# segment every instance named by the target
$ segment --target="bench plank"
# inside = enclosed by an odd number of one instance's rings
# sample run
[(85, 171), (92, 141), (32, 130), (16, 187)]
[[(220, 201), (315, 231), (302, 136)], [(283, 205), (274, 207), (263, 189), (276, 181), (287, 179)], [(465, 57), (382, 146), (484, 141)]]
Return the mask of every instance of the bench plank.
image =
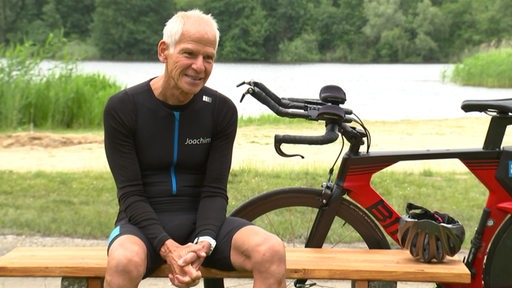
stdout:
[[(426, 264), (414, 260), (406, 250), (373, 250), (351, 249), (287, 248), (287, 278), (328, 279), (359, 280), (370, 280), (455, 283), (471, 283), (470, 274), (464, 263), (455, 258), (449, 258), (442, 264)], [(5, 277), (17, 276), (24, 277), (69, 277), (100, 278), (104, 277), (106, 266), (106, 247), (18, 247), (0, 258), (0, 276)], [(203, 277), (216, 278), (251, 278), (251, 274), (247, 272), (228, 272), (207, 268), (202, 268)], [(164, 265), (151, 276), (156, 277), (168, 277)]]

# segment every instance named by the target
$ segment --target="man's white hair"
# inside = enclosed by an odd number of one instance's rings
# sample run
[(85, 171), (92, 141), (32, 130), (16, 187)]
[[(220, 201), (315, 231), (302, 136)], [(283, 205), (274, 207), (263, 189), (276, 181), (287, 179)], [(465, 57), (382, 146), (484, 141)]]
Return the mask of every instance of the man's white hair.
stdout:
[(187, 11), (181, 11), (177, 13), (171, 18), (167, 21), (165, 26), (163, 30), (163, 39), (168, 45), (171, 52), (173, 50), (182, 33), (184, 24), (187, 19), (196, 18), (201, 18), (210, 22), (216, 34), (216, 50), (219, 43), (220, 33), (218, 29), (218, 25), (216, 21), (211, 14), (204, 14), (201, 10), (197, 9)]

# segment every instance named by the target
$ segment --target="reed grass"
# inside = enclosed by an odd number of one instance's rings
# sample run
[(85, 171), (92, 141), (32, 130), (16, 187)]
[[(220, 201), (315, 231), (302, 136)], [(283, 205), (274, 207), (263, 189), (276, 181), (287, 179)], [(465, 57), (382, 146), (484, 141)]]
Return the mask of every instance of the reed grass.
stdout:
[(493, 50), (477, 54), (464, 59), (461, 63), (455, 65), (452, 72), (442, 78), (446, 78), (455, 83), (468, 86), (477, 86), (493, 88), (512, 88), (512, 48), (500, 48), (502, 49)]
[(118, 83), (99, 73), (83, 74), (78, 74), (76, 63), (66, 59), (56, 62), (50, 62), (43, 60), (55, 47), (48, 43), (48, 47), (36, 48), (26, 42), (26, 44), (9, 47), (2, 50), (0, 65), (0, 129), (4, 130), (97, 128), (102, 126), (102, 111), (108, 97), (122, 88)]

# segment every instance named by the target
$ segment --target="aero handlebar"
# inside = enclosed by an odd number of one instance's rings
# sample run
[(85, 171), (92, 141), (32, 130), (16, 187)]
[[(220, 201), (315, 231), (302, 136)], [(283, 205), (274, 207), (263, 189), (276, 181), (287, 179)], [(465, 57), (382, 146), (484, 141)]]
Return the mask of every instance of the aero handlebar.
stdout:
[(274, 138), (274, 146), (276, 151), (280, 156), (287, 157), (299, 156), (305, 158), (301, 155), (297, 154), (290, 155), (283, 152), (281, 148), (281, 144), (295, 144), (324, 145), (334, 142), (338, 139), (340, 132), (351, 143), (357, 143), (358, 146), (365, 142), (361, 140), (367, 135), (345, 124), (350, 123), (355, 120), (348, 115), (352, 114), (352, 110), (339, 106), (345, 102), (345, 94), (341, 88), (332, 85), (326, 86), (320, 92), (320, 100), (293, 98), (282, 98), (276, 95), (260, 82), (250, 81), (240, 83), (237, 87), (245, 84), (249, 86), (242, 96), (241, 103), (245, 96), (249, 94), (266, 106), (277, 115), (281, 117), (294, 118), (300, 118), (315, 121), (325, 121), (326, 125), (326, 129), (324, 134), (319, 136), (276, 135)]

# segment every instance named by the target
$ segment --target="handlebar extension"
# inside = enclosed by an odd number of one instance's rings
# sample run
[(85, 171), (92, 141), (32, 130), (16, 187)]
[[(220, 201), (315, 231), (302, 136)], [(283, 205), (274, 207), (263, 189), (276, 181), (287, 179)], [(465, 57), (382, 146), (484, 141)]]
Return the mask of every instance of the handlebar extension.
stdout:
[[(249, 87), (242, 97), (243, 97), (247, 94), (251, 95), (260, 102), (269, 108), (273, 112), (277, 115), (282, 117), (295, 118), (306, 118), (306, 119), (310, 118), (305, 111), (298, 111), (290, 110), (282, 106), (289, 106), (289, 104), (284, 102), (279, 99), (279, 101), (275, 101), (274, 99), (268, 97), (272, 97), (264, 93), (260, 88), (253, 86)], [(304, 104), (300, 108), (304, 109)]]
[[(236, 85), (239, 87), (244, 84), (250, 85), (243, 94), (240, 101), (241, 103), (248, 93), (261, 103), (268, 107), (273, 112), (280, 117), (295, 118), (301, 118), (309, 120), (327, 120), (322, 117), (333, 118), (337, 118), (341, 121), (345, 121), (346, 115), (350, 115), (353, 113), (351, 109), (344, 108), (339, 106), (340, 102), (336, 102), (337, 99), (333, 97), (323, 97), (323, 99), (332, 99), (333, 103), (329, 104), (321, 101), (310, 99), (286, 98), (281, 98), (275, 94), (262, 83), (254, 81), (247, 81)], [(332, 90), (333, 85), (325, 86), (329, 89), (327, 90)], [(346, 122), (351, 122), (351, 119), (346, 119)], [(344, 93), (342, 89), (338, 87), (340, 91)]]

